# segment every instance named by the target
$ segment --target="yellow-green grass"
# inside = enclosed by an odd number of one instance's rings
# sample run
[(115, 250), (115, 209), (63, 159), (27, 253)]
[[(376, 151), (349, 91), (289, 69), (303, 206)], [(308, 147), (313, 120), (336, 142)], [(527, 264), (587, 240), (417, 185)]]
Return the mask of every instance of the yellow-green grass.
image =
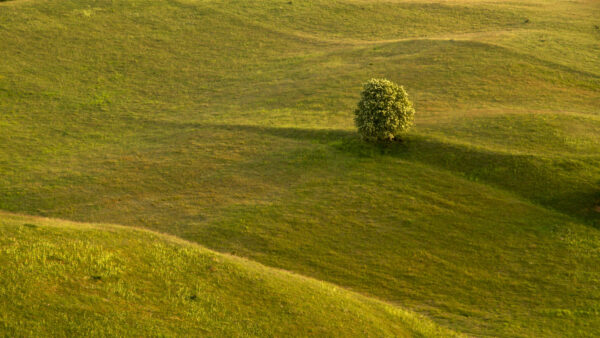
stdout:
[[(232, 253), (319, 279), (419, 311), (440, 324), (468, 334), (507, 336), (598, 335), (600, 331), (598, 278), (600, 150), (600, 52), (599, 5), (593, 1), (438, 1), (177, 1), (14, 1), (0, 4), (0, 209), (83, 221), (106, 222), (145, 227), (187, 239), (222, 252)], [(364, 145), (355, 134), (351, 117), (362, 83), (371, 77), (387, 77), (406, 86), (417, 108), (417, 128), (401, 143), (385, 148)]]
[(1, 213), (0, 218), (0, 330), (4, 336), (241, 336), (377, 336), (457, 336), (450, 331), (438, 327), (423, 317), (394, 306), (353, 293), (330, 284), (267, 267), (244, 259), (218, 253), (176, 238), (143, 230), (112, 225), (75, 223), (60, 220), (29, 217)]

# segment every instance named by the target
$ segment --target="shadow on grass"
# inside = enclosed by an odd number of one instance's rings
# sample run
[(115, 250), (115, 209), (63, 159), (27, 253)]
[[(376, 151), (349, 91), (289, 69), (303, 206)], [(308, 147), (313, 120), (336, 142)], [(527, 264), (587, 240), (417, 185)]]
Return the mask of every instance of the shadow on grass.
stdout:
[(329, 144), (332, 148), (351, 156), (378, 158), (393, 157), (424, 164), (440, 169), (449, 171), (469, 180), (493, 185), (521, 196), (541, 205), (575, 217), (600, 228), (600, 214), (595, 210), (598, 203), (599, 192), (598, 183), (588, 176), (580, 174), (589, 170), (595, 164), (567, 157), (561, 158), (548, 158), (531, 155), (504, 153), (434, 138), (426, 135), (408, 134), (403, 141), (376, 145), (363, 142), (355, 132), (345, 130), (321, 129), (282, 128), (258, 126), (236, 125), (219, 125), (214, 127), (233, 132), (247, 132), (305, 141)]
[(212, 127), (233, 132), (247, 132), (286, 138), (301, 141), (323, 142), (324, 143), (333, 142), (338, 140), (351, 138), (357, 134), (355, 132), (335, 129), (310, 129), (290, 127), (270, 127), (246, 125), (213, 125)]

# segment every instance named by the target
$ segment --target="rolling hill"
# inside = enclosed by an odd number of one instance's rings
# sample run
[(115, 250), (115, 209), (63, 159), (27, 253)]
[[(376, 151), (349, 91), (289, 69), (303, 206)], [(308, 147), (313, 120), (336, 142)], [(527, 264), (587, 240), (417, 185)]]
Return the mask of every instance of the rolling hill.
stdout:
[(283, 335), (392, 336), (456, 336), (451, 332), (437, 327), (428, 320), (397, 308), (344, 290), (332, 285), (264, 266), (242, 259), (217, 253), (175, 238), (143, 230), (111, 225), (85, 224), (7, 214), (1, 214), (0, 219), (2, 240), (0, 244), (0, 261), (2, 268), (0, 276), (0, 331), (7, 336), (207, 336), (279, 336)]
[[(597, 336), (600, 332), (600, 257), (600, 5), (595, 0), (502, 2), (481, 0), (413, 1), (321, 0), (291, 1), (179, 0), (157, 1), (119, 0), (16, 0), (0, 3), (0, 210), (84, 222), (123, 224), (168, 234), (207, 248), (194, 248), (201, 257), (218, 257), (249, 277), (222, 276), (238, 286), (273, 276), (270, 292), (280, 286), (287, 291), (270, 299), (252, 299), (268, 308), (281, 300), (303, 302), (305, 331), (326, 309), (301, 290), (301, 274), (363, 295), (339, 291), (355, 309), (352, 314), (379, 336), (411, 332), (410, 320), (398, 322), (388, 309), (416, 312), (453, 331), (476, 336)], [(352, 115), (363, 82), (372, 77), (386, 77), (405, 86), (417, 108), (416, 127), (402, 142), (385, 148), (362, 143), (354, 131)], [(134, 253), (144, 248), (157, 251), (168, 242), (158, 234), (91, 225), (102, 244), (135, 267), (151, 259)], [(57, 246), (70, 237), (85, 247), (88, 225), (42, 227), (39, 236), (16, 235), (29, 230), (16, 220), (4, 222), (0, 230), (33, 246), (37, 240)], [(252, 330), (257, 335), (284, 328), (292, 314), (269, 308), (271, 321), (237, 322), (239, 331)], [(140, 333), (182, 334), (203, 325), (225, 335), (215, 323), (192, 322), (180, 332), (165, 318), (165, 332), (152, 325), (138, 327)], [(114, 334), (147, 310), (169, 302), (142, 298), (147, 307), (115, 319)], [(51, 303), (50, 310), (76, 312), (80, 285), (61, 285), (73, 302)], [(341, 310), (340, 303), (311, 280), (307, 282), (328, 306)], [(334, 333), (345, 319), (336, 311), (319, 321)], [(7, 318), (3, 309), (3, 323), (31, 320), (33, 313)], [(182, 269), (172, 277), (187, 281), (195, 271)], [(173, 258), (189, 267), (206, 258)], [(235, 296), (225, 312), (245, 309)], [(39, 291), (39, 285), (23, 284), (20, 293)], [(144, 284), (149, 274), (128, 277)], [(379, 299), (393, 306), (365, 300), (362, 296)], [(128, 304), (102, 304), (114, 310)], [(295, 275), (277, 272), (269, 268), (286, 269)], [(140, 234), (141, 243), (126, 244)], [(229, 255), (245, 257), (268, 268)], [(89, 248), (88, 258), (100, 249)]]

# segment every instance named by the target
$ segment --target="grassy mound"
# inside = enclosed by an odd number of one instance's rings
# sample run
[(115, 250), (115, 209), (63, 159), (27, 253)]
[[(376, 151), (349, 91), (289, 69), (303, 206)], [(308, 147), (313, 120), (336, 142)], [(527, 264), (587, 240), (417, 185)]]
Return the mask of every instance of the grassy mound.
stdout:
[(426, 319), (401, 309), (357, 295), (331, 285), (270, 268), (245, 260), (216, 253), (193, 244), (155, 233), (118, 226), (74, 223), (55, 220), (0, 214), (0, 332), (9, 336), (90, 336), (161, 336), (280, 336), (284, 335), (383, 336), (451, 336), (450, 331), (440, 329)]

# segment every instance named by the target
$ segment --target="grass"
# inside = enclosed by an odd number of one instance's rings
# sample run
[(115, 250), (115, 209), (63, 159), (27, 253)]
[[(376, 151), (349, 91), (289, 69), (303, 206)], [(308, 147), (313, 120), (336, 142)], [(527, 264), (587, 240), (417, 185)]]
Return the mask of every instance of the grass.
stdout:
[[(430, 2), (426, 1), (211, 1), (14, 1), (0, 5), (2, 43), (0, 76), (0, 210), (89, 222), (114, 223), (143, 227), (183, 238), (213, 249), (322, 280), (425, 314), (438, 324), (471, 335), (516, 336), (595, 336), (599, 334), (597, 252), (599, 240), (600, 170), (600, 66), (597, 28), (600, 9), (594, 2), (532, 1), (521, 2), (467, 1)], [(417, 107), (416, 129), (400, 144), (382, 148), (365, 145), (356, 137), (351, 117), (362, 83), (370, 77), (386, 77), (405, 85)], [(123, 231), (106, 240), (118, 251), (119, 237), (136, 235)]]
[(109, 225), (88, 224), (1, 214), (0, 262), (3, 268), (0, 277), (0, 331), (9, 336), (115, 336), (132, 335), (155, 336), (175, 335), (232, 336), (330, 335), (339, 336), (455, 336), (453, 332), (439, 328), (424, 318), (390, 305), (349, 292), (333, 285), (270, 268), (242, 259), (217, 253), (178, 239), (146, 231)]

